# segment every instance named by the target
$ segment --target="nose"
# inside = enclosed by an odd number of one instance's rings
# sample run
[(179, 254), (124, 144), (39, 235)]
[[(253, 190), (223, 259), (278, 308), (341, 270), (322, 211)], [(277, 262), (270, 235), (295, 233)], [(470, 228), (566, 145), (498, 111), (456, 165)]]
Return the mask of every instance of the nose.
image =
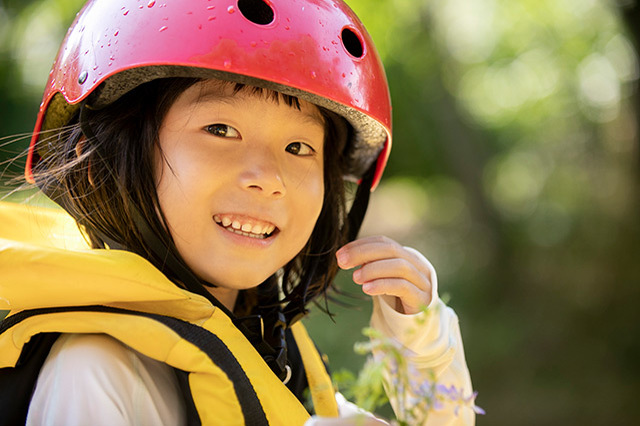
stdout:
[(278, 199), (286, 196), (286, 188), (283, 177), (282, 171), (275, 155), (267, 150), (260, 150), (263, 152), (257, 152), (245, 160), (244, 166), (240, 174), (239, 179), (240, 184), (244, 189), (258, 193), (264, 196)]

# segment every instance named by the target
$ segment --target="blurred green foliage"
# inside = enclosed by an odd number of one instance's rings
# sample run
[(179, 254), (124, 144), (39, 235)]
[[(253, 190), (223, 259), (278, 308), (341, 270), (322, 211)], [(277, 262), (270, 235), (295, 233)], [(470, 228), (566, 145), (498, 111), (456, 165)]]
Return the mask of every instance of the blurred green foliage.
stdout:
[[(640, 381), (639, 316), (637, 306), (640, 284), (639, 146), (638, 139), (638, 6), (634, 0), (347, 0), (368, 28), (385, 62), (394, 105), (394, 146), (384, 181), (374, 195), (362, 234), (386, 234), (420, 250), (435, 264), (441, 293), (448, 293), (459, 316), (478, 404), (489, 413), (477, 420), (479, 425), (600, 424), (637, 424), (640, 416), (634, 408)], [(0, 0), (0, 137), (0, 161), (4, 163), (1, 185), (20, 173), (24, 160), (10, 161), (28, 145), (24, 134), (31, 130), (50, 65), (66, 29), (82, 0)], [(307, 322), (320, 347), (328, 353), (332, 369), (358, 369), (364, 361), (352, 349), (370, 315), (369, 301), (349, 298), (350, 308), (332, 304), (337, 326), (327, 328), (325, 315), (315, 311)], [(347, 273), (339, 276), (338, 285), (344, 292), (358, 294)]]

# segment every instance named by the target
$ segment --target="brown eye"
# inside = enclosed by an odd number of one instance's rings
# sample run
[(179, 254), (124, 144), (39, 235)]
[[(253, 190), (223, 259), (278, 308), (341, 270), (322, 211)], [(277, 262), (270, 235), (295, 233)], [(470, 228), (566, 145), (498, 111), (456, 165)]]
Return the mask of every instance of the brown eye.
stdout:
[(299, 142), (293, 142), (286, 146), (286, 151), (294, 155), (301, 156), (309, 156), (314, 155), (316, 151), (309, 145), (305, 143)]
[(234, 128), (230, 126), (223, 124), (217, 123), (208, 126), (204, 129), (209, 133), (217, 137), (230, 138), (239, 138), (240, 136), (239, 132)]

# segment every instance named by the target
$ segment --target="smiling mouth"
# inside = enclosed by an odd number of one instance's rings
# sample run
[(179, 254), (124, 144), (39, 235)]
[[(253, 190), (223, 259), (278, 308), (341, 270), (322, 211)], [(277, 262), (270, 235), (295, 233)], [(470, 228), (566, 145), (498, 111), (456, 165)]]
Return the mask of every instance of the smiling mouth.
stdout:
[(277, 233), (279, 230), (274, 224), (245, 218), (234, 217), (230, 215), (215, 215), (213, 218), (218, 225), (228, 231), (240, 235), (257, 239), (265, 239), (270, 237)]

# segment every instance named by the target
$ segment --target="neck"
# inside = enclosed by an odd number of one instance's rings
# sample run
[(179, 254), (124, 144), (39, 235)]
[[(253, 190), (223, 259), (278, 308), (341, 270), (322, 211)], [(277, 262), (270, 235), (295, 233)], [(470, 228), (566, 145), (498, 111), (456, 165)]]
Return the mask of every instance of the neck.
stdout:
[(208, 291), (221, 303), (230, 311), (233, 312), (238, 294), (238, 289), (228, 289), (220, 287), (216, 287), (214, 288), (207, 288)]

